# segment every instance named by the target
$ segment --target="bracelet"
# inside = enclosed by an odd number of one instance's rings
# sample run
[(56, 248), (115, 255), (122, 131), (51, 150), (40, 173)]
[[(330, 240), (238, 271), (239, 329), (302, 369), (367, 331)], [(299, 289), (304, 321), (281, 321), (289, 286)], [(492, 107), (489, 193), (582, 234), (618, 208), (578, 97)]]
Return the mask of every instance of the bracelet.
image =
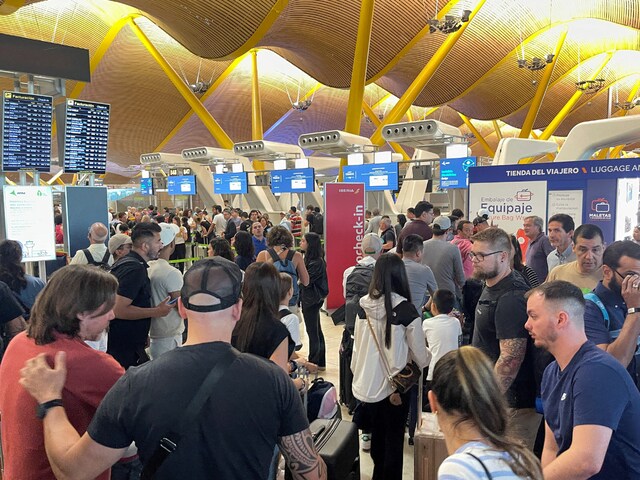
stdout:
[(57, 407), (63, 407), (62, 399), (55, 399), (50, 401), (42, 403), (37, 405), (36, 410), (36, 416), (41, 420), (43, 420), (47, 413), (50, 408)]
[(633, 308), (628, 308), (627, 313), (630, 314), (640, 313), (640, 307), (631, 307)]

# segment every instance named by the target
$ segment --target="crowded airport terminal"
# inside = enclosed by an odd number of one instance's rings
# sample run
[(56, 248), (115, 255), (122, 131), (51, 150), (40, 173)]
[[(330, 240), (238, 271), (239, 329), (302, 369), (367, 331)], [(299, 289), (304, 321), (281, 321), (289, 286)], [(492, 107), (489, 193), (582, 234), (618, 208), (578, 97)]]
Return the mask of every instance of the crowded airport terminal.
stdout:
[(0, 0), (0, 480), (640, 480), (640, 115), (640, 3), (635, 0)]

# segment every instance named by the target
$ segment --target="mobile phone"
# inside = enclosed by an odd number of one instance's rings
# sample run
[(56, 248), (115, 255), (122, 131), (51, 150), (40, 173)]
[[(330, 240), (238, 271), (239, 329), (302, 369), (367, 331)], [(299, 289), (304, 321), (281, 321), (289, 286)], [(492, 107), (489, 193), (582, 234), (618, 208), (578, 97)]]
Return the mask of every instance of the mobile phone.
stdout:
[(177, 303), (179, 297), (176, 297), (172, 299), (167, 302), (168, 305), (173, 305)]

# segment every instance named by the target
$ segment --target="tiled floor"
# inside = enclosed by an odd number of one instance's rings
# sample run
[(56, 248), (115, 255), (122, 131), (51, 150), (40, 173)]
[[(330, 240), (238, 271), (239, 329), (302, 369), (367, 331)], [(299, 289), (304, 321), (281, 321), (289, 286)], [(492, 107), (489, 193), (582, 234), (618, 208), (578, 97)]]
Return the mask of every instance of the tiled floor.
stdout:
[[(321, 312), (321, 319), (322, 329), (325, 336), (327, 367), (325, 372), (320, 372), (320, 376), (329, 381), (339, 388), (339, 347), (343, 331), (343, 326), (335, 326), (329, 316)], [(405, 437), (404, 460), (404, 469), (403, 480), (414, 479), (413, 456), (413, 447), (409, 446)], [(361, 480), (370, 480), (373, 469), (373, 464), (369, 454), (361, 451)], [(307, 351), (308, 339), (304, 330), (304, 322), (300, 325), (303, 336), (303, 348), (300, 354), (306, 357)], [(343, 418), (350, 420), (350, 417), (344, 407), (342, 407)]]

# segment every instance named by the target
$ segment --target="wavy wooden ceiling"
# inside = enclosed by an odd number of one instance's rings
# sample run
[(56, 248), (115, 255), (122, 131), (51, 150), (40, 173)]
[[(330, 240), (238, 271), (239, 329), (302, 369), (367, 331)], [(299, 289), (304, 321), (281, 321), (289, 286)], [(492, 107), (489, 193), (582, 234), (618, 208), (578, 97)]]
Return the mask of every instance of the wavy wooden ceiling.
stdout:
[[(0, 16), (0, 32), (87, 48), (93, 57), (112, 24), (130, 15), (185, 82), (216, 81), (235, 59), (256, 47), (263, 49), (258, 55), (264, 130), (267, 139), (295, 144), (299, 134), (344, 127), (361, 1), (348, 0), (126, 0), (121, 3), (99, 0), (28, 0), (14, 13)], [(441, 107), (429, 116), (467, 130), (457, 112), (470, 117), (494, 149), (498, 138), (488, 120), (500, 119), (506, 131), (521, 127), (541, 74), (516, 67), (522, 38), (527, 59), (552, 52), (563, 30), (568, 33), (534, 126), (542, 129), (554, 118), (575, 90), (575, 81), (589, 77), (608, 52), (615, 52), (601, 76), (623, 102), (640, 79), (640, 0), (488, 0), (415, 101), (406, 119), (421, 119), (433, 107)], [(82, 89), (79, 97), (112, 103), (114, 112), (109, 149), (110, 160), (121, 167), (136, 163), (139, 155), (159, 148), (173, 153), (195, 145), (216, 145), (215, 141), (127, 25), (116, 36), (94, 72), (91, 84)], [(426, 21), (435, 15), (437, 0), (376, 0), (367, 70), (366, 103), (375, 106), (375, 113), (384, 117), (447, 37), (442, 33), (426, 34)], [(251, 71), (246, 58), (216, 89), (203, 97), (203, 103), (234, 142), (251, 139)], [(578, 122), (606, 117), (609, 99), (604, 90), (595, 95), (584, 95), (555, 133), (564, 136)], [(287, 92), (296, 98), (298, 81), (303, 95), (319, 81), (322, 85), (306, 112), (291, 111)], [(479, 0), (438, 1), (442, 13), (459, 14), (463, 8), (473, 9)], [(361, 135), (371, 135), (375, 127), (363, 117)], [(0, 78), (0, 88), (11, 88), (11, 81)], [(67, 81), (67, 93), (72, 92), (76, 83)], [(0, 14), (8, 7), (0, 0)], [(481, 146), (473, 144), (474, 151), (481, 153)]]

